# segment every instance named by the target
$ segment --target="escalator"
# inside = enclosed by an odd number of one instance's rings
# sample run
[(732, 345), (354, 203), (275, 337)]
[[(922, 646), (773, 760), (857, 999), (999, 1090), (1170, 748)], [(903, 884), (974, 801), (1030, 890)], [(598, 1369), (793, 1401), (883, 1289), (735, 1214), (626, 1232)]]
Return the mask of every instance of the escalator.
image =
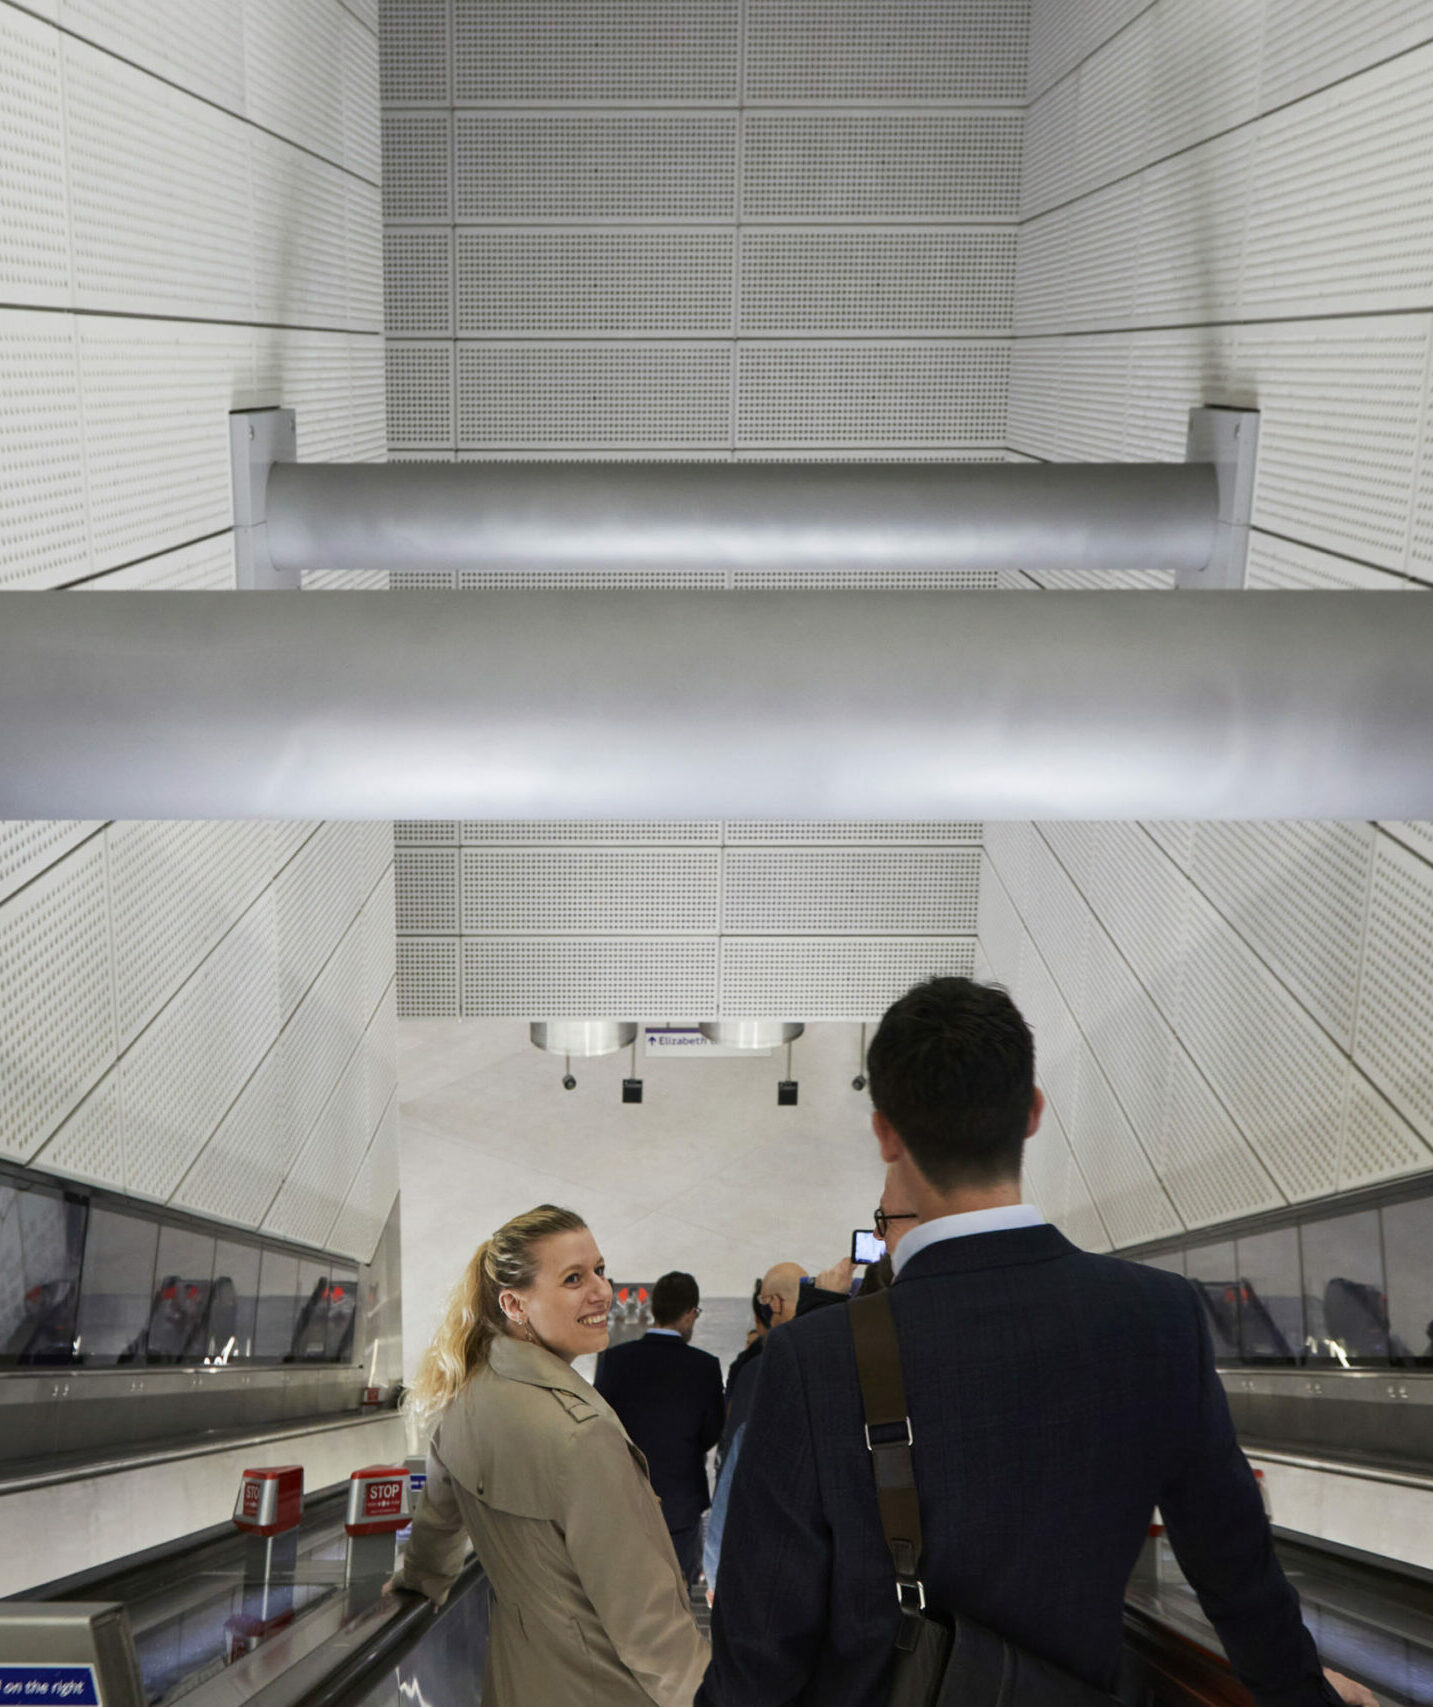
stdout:
[[(267, 1600), (244, 1580), (249, 1543), (230, 1529), (217, 1529), (139, 1558), (38, 1589), (0, 1606), (0, 1616), (35, 1602), (120, 1602), (127, 1610), (146, 1707), (451, 1707), (477, 1707), (488, 1637), (489, 1597), (480, 1568), (471, 1560), (441, 1611), (412, 1596), (384, 1596), (381, 1577), (346, 1582), (345, 1493), (338, 1491), (310, 1500), (298, 1533), (296, 1558), (272, 1582)], [(1426, 1707), (1433, 1699), (1433, 1575), (1313, 1544), (1305, 1537), (1280, 1536), (1276, 1545), (1326, 1662), (1367, 1684), (1387, 1707)], [(1212, 1629), (1160, 1543), (1154, 1544), (1131, 1584), (1126, 1609), (1126, 1669), (1120, 1692), (1128, 1707), (1247, 1707), (1250, 1698), (1229, 1672)]]

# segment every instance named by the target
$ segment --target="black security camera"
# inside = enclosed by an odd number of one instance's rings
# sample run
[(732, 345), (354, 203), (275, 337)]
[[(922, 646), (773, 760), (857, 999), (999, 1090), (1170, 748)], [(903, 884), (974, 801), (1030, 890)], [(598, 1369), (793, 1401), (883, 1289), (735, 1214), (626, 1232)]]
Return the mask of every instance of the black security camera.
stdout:
[(576, 1088), (577, 1082), (576, 1078), (569, 1073), (564, 1075), (562, 1082), (563, 1089), (570, 1091)]
[(866, 1089), (867, 1083), (866, 1077), (859, 1073), (851, 1082), (851, 1088), (856, 1092), (862, 1092)]

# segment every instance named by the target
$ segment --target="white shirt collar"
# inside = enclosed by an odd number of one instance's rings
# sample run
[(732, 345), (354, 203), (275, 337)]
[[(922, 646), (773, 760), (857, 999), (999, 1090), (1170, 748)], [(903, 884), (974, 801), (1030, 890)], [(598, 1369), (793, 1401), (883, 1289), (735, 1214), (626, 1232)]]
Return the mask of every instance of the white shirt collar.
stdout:
[(647, 1336), (660, 1335), (681, 1338), (680, 1331), (672, 1328), (656, 1327), (652, 1327), (646, 1330)]
[(947, 1240), (970, 1235), (1028, 1227), (1044, 1224), (1045, 1218), (1035, 1206), (1023, 1203), (938, 1217), (919, 1224), (903, 1235), (892, 1258), (892, 1273), (898, 1276), (909, 1259), (928, 1246)]

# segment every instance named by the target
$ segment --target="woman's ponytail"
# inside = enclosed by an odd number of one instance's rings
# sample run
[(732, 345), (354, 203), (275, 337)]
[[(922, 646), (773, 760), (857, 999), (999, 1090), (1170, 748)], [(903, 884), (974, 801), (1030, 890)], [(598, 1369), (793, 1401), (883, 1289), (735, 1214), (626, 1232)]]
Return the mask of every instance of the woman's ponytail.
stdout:
[(410, 1394), (411, 1407), (429, 1427), (487, 1359), (494, 1340), (505, 1331), (499, 1297), (506, 1288), (521, 1290), (531, 1285), (539, 1263), (538, 1242), (554, 1234), (585, 1229), (586, 1223), (575, 1212), (546, 1204), (513, 1218), (476, 1249), (452, 1294), (439, 1327), (421, 1361)]

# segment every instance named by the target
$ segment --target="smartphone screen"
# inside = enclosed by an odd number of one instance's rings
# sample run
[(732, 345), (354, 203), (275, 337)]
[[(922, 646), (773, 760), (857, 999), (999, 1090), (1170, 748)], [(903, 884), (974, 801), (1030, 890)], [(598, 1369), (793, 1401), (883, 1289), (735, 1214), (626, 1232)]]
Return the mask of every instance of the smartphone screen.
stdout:
[(858, 1264), (870, 1264), (878, 1261), (885, 1253), (885, 1243), (877, 1238), (873, 1229), (860, 1229), (853, 1231), (851, 1253), (853, 1261)]

